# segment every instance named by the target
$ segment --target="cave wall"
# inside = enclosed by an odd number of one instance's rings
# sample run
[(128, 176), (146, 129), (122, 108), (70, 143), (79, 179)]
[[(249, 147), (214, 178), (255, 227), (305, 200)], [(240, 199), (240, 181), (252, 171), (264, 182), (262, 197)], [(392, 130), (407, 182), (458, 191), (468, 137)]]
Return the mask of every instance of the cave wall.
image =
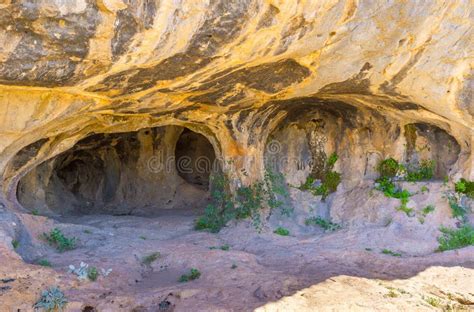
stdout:
[[(73, 1), (46, 0), (39, 2), (3, 1), (0, 6), (0, 200), (12, 209), (23, 209), (17, 198), (17, 185), (24, 176), (50, 171), (45, 163), (73, 147), (79, 141), (95, 133), (122, 133), (163, 126), (182, 126), (201, 134), (209, 140), (234, 186), (251, 183), (261, 179), (265, 168), (266, 145), (271, 134), (286, 142), (284, 147), (291, 156), (300, 151), (305, 159), (316, 152), (310, 143), (320, 135), (311, 136), (316, 125), (311, 120), (323, 119), (327, 141), (323, 144), (327, 154), (336, 151), (341, 157), (339, 165), (347, 185), (374, 178), (373, 165), (382, 157), (390, 156), (413, 162), (429, 156), (437, 159), (437, 177), (447, 173), (450, 177), (474, 179), (472, 74), (474, 49), (472, 41), (472, 4), (466, 0), (443, 2), (387, 2), (375, 4), (371, 1), (334, 0), (294, 2), (288, 1), (161, 1), (83, 0)], [(410, 124), (416, 125), (416, 148), (407, 151), (405, 129)], [(285, 166), (292, 182), (301, 181), (311, 168), (301, 173)], [(311, 106), (310, 112), (291, 118), (291, 106)], [(355, 117), (346, 116), (350, 109), (337, 113), (340, 103), (356, 108)], [(106, 153), (113, 164), (116, 156)]]

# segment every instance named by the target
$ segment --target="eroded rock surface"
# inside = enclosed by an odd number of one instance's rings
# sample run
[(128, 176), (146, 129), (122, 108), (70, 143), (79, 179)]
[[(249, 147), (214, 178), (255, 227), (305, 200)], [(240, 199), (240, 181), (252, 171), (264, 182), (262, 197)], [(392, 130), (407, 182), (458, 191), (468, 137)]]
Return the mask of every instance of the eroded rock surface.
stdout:
[[(85, 309), (92, 290), (62, 276), (69, 261), (82, 261), (83, 251), (98, 257), (124, 259), (124, 263), (101, 261), (117, 270), (123, 293), (101, 294), (89, 304), (101, 308), (127, 309), (137, 297), (136, 312), (156, 307), (158, 297), (185, 310), (205, 301), (209, 310), (218, 307), (271, 310), (290, 305), (299, 311), (315, 304), (312, 295), (296, 301), (294, 296), (305, 296), (305, 286), (321, 296), (321, 284), (314, 289), (310, 285), (346, 273), (353, 277), (335, 277), (340, 283), (360, 283), (375, 293), (381, 290), (372, 278), (411, 278), (423, 270), (422, 283), (438, 272), (458, 275), (460, 283), (452, 288), (457, 292), (472, 275), (472, 248), (434, 259), (439, 226), (456, 226), (446, 195), (460, 177), (474, 180), (473, 19), (474, 9), (471, 1), (375, 1), (349, 0), (280, 1), (248, 0), (174, 1), (134, 0), (18, 1), (0, 1), (0, 230), (1, 263), (8, 261), (18, 280), (6, 300), (13, 307), (23, 290), (56, 283), (72, 289), (68, 294), (76, 298), (70, 309)], [(191, 232), (195, 212), (202, 213), (212, 193), (208, 182), (219, 173), (229, 178), (231, 191), (263, 181), (269, 171), (282, 173), (290, 194), (284, 204), (294, 209), (291, 217), (268, 213), (263, 221), (263, 237), (233, 224), (219, 237)], [(198, 263), (208, 251), (194, 245), (202, 240), (235, 245), (235, 257), (244, 263), (243, 282), (219, 282), (219, 278), (207, 278), (194, 289), (174, 285), (175, 273)], [(423, 185), (402, 184), (414, 194), (406, 205), (413, 216), (398, 211), (399, 199), (389, 199), (373, 189), (377, 163), (389, 157), (415, 167), (425, 160), (434, 160), (434, 180)], [(130, 244), (139, 251), (133, 256), (123, 243), (133, 233), (153, 236), (156, 219), (171, 213), (184, 214), (182, 219), (166, 218), (176, 228), (163, 230), (159, 242), (169, 247), (170, 271), (163, 278), (174, 281), (153, 287), (161, 272), (157, 266), (138, 289), (132, 286), (144, 273), (135, 258), (158, 246), (138, 239)], [(84, 245), (64, 258), (50, 250), (36, 236), (52, 228), (55, 222), (80, 238)], [(297, 188), (310, 176), (318, 180), (325, 176), (328, 158), (338, 154), (334, 169), (341, 174), (341, 185), (325, 199)], [(329, 218), (345, 227), (344, 232), (329, 235), (303, 225), (310, 216)], [(365, 248), (401, 250), (411, 267), (367, 255)], [(409, 303), (377, 304), (380, 309), (405, 309), (427, 303), (415, 277), (415, 294)], [(55, 266), (54, 273), (25, 264), (10, 246), (15, 239), (21, 243), (17, 251), (23, 260), (31, 262), (41, 256), (50, 256)], [(466, 290), (457, 302), (439, 289), (448, 304), (472, 305), (472, 290)], [(272, 229), (284, 225), (296, 236), (287, 241), (275, 239)], [(239, 297), (251, 296), (254, 300), (247, 305), (230, 301), (237, 286)], [(73, 218), (90, 225), (99, 235), (90, 240), (78, 232), (89, 230)], [(331, 275), (322, 272), (343, 255), (351, 258), (340, 263)], [(426, 269), (434, 265), (448, 265), (463, 264), (464, 269)], [(295, 271), (281, 277), (272, 270), (284, 270), (295, 262)], [(411, 273), (387, 276), (379, 272), (388, 268)], [(220, 285), (209, 295), (204, 295), (205, 282)], [(435, 212), (425, 217), (422, 211), (429, 204), (437, 205)], [(112, 246), (101, 255), (96, 249), (103, 243)], [(224, 254), (211, 259), (232, 265)], [(211, 275), (213, 263), (205, 262), (206, 277)], [(132, 215), (122, 223), (112, 216)], [(26, 297), (30, 308), (34, 294), (27, 291)], [(330, 251), (324, 259), (313, 251)], [(98, 286), (103, 291), (117, 280)], [(181, 298), (169, 298), (170, 288)], [(273, 282), (259, 283), (252, 276)], [(307, 272), (313, 272), (317, 278), (310, 280)], [(221, 265), (218, 274), (228, 275)], [(362, 270), (352, 260), (364, 263)], [(136, 216), (159, 217), (143, 220)], [(352, 301), (345, 308), (355, 308)]]

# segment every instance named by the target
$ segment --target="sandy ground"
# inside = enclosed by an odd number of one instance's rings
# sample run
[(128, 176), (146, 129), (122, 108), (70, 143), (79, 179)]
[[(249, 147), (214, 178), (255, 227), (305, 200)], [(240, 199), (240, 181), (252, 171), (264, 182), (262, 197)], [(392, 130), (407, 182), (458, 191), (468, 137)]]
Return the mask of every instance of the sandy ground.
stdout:
[[(396, 227), (374, 227), (354, 229), (344, 229), (328, 234), (319, 230), (313, 235), (283, 237), (272, 233), (272, 229), (265, 227), (261, 233), (256, 232), (249, 223), (241, 222), (224, 229), (218, 234), (193, 231), (194, 213), (169, 212), (154, 218), (126, 216), (86, 216), (55, 221), (38, 216), (24, 215), (20, 217), (31, 236), (22, 238), (16, 252), (7, 245), (9, 231), (3, 231), (3, 244), (0, 236), (0, 311), (33, 311), (32, 306), (42, 290), (50, 286), (59, 286), (69, 300), (66, 311), (341, 311), (414, 311), (435, 310), (474, 311), (474, 246), (454, 251), (413, 256), (405, 253), (398, 257), (382, 254), (381, 250), (385, 248), (384, 237), (397, 236)], [(78, 246), (75, 250), (59, 253), (40, 240), (37, 236), (53, 227), (59, 227), (68, 236), (78, 237)], [(98, 268), (112, 268), (112, 273), (106, 277), (100, 276), (96, 282), (78, 280), (67, 268), (71, 264), (78, 266), (83, 261)], [(196, 267), (202, 274), (199, 279), (184, 283), (178, 282), (179, 276)], [(52, 269), (25, 263), (18, 254), (32, 264), (39, 258), (47, 258), (52, 264)], [(144, 256), (159, 251), (160, 257), (149, 265), (141, 263)], [(416, 241), (421, 238), (414, 237), (410, 242), (416, 250)], [(228, 244), (229, 250), (213, 249)], [(16, 222), (4, 218), (3, 225)]]

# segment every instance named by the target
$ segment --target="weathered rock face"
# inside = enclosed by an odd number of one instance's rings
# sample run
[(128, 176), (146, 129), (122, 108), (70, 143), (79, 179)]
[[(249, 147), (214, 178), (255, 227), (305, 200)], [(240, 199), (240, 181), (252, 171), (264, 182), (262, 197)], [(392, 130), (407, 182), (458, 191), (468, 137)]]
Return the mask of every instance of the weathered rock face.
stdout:
[(167, 206), (180, 183), (196, 181), (207, 185), (207, 175), (192, 175), (174, 170), (168, 175), (155, 175), (145, 164), (162, 152), (171, 157), (187, 150), (178, 142), (182, 127), (192, 131), (183, 142), (203, 142), (189, 155), (193, 163), (201, 156), (219, 159), (223, 171), (237, 184), (248, 184), (262, 178), (264, 171), (271, 168), (284, 172), (288, 183), (300, 184), (310, 172), (316, 176), (330, 153), (337, 152), (341, 159), (337, 166), (343, 177), (343, 187), (348, 188), (375, 177), (374, 166), (381, 159), (390, 156), (411, 164), (427, 158), (436, 160), (436, 176), (474, 178), (473, 142), (473, 9), (470, 1), (428, 2), (387, 2), (374, 5), (372, 1), (211, 1), (77, 0), (7, 1), (0, 2), (0, 174), (1, 197), (11, 209), (34, 208), (56, 209), (58, 202), (70, 202), (68, 209), (107, 209), (118, 206), (116, 213), (129, 213), (131, 206), (141, 212), (150, 203)]

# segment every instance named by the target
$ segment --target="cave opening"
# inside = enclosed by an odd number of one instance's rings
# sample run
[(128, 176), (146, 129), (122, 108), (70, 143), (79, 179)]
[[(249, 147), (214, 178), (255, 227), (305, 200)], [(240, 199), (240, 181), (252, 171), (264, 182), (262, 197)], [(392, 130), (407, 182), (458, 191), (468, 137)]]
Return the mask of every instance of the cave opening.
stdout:
[(21, 205), (34, 213), (45, 215), (82, 215), (97, 214), (120, 215), (143, 215), (150, 216), (177, 210), (182, 212), (188, 210), (199, 214), (209, 201), (209, 178), (212, 170), (215, 166), (216, 155), (213, 146), (205, 136), (179, 126), (163, 126), (130, 132), (93, 134), (79, 141), (70, 149), (42, 163), (25, 175), (19, 182), (17, 190), (17, 197)]
[(185, 128), (177, 141), (175, 152), (176, 162), (176, 168), (178, 175), (186, 181), (204, 190), (208, 190), (211, 171), (215, 168), (215, 161), (216, 159), (213, 147), (212, 145), (206, 137), (202, 135)]

